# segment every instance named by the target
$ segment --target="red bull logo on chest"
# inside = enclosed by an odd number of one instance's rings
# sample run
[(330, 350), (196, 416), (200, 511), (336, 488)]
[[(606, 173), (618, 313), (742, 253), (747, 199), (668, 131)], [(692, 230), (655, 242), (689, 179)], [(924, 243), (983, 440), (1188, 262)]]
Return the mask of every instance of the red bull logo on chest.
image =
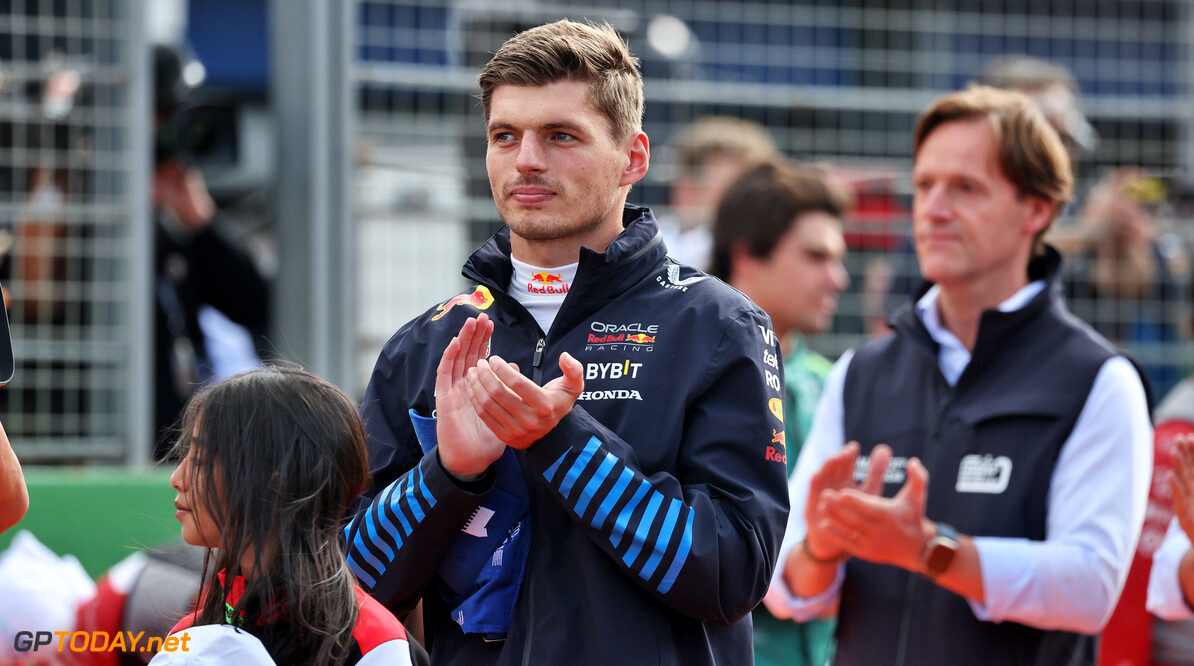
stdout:
[(486, 310), (493, 304), (494, 299), (488, 288), (484, 286), (477, 286), (472, 293), (459, 295), (438, 306), (438, 313), (431, 318), (432, 322), (438, 320), (447, 314), (455, 305), (467, 305), (480, 310)]

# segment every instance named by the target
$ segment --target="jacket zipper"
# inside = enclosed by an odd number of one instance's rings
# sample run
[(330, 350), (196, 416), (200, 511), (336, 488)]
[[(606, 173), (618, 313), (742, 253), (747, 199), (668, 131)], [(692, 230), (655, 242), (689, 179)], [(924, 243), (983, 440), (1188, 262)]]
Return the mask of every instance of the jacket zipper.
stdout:
[[(522, 666), (529, 666), (531, 657), (534, 629), (534, 587), (532, 581), (533, 577), (531, 563), (534, 554), (532, 549), (528, 554), (526, 576), (524, 580), (525, 591), (527, 595), (527, 617)], [(532, 379), (536, 385), (542, 385), (542, 369), (541, 365), (546, 344), (546, 336), (540, 336), (536, 343), (532, 365)], [(534, 503), (534, 498), (528, 486), (528, 501)], [(532, 518), (532, 540), (535, 532), (535, 524)], [(534, 515), (533, 509), (528, 515)]]
[(546, 342), (545, 337), (540, 337), (536, 344), (532, 366), (532, 379), (536, 385), (542, 385), (542, 371), (541, 364)]
[(943, 420), (947, 412), (952, 405), (955, 389), (949, 388), (939, 401), (937, 414), (934, 423), (930, 438), (935, 447), (936, 441), (940, 434)]

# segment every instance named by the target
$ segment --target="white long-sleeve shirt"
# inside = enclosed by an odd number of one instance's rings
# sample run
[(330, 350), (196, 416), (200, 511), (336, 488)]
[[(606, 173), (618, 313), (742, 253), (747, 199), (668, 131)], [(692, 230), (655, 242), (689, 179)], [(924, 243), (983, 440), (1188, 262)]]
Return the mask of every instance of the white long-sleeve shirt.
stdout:
[[(1144, 518), (1152, 466), (1152, 430), (1145, 393), (1137, 372), (1128, 360), (1114, 356), (1101, 367), (1073, 430), (1063, 445), (1052, 474), (1047, 499), (1046, 540), (973, 536), (980, 562), (985, 604), (969, 601), (976, 618), (992, 622), (1014, 621), (1039, 628), (1097, 633), (1109, 618), (1126, 578)], [(836, 580), (823, 594), (807, 599), (793, 596), (783, 579), (784, 561), (805, 536), (804, 511), (812, 475), (845, 445), (843, 391), (844, 378), (853, 355), (847, 351), (829, 374), (812, 426), (790, 480), (791, 512), (778, 566), (765, 602), (774, 616), (802, 621), (822, 614), (836, 602), (845, 573), (845, 565), (839, 566)], [(938, 366), (952, 387), (970, 361), (970, 351), (941, 324), (937, 303), (939, 288), (933, 287), (915, 306), (931, 337), (939, 344)], [(1024, 306), (1046, 286), (1042, 280), (1029, 284), (999, 306), (1001, 311), (1014, 311)]]

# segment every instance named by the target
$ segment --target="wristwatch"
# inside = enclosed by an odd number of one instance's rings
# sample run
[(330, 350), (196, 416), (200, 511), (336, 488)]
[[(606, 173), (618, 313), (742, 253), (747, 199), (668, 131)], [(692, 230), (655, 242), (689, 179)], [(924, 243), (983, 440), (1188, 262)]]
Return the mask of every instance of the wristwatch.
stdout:
[(923, 573), (931, 578), (936, 578), (947, 572), (952, 564), (959, 546), (957, 538), (958, 534), (956, 529), (946, 523), (938, 522), (936, 535), (927, 542), (922, 557), (921, 568)]

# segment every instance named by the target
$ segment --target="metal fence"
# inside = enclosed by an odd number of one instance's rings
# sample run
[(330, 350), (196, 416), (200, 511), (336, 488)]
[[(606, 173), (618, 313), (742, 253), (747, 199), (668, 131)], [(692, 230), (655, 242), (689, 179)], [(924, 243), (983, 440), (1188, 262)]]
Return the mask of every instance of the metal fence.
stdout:
[[(696, 118), (712, 114), (743, 117), (764, 124), (782, 152), (797, 160), (836, 165), (854, 184), (859, 203), (848, 220), (852, 288), (843, 296), (833, 330), (812, 344), (832, 356), (860, 340), (917, 271), (907, 251), (911, 130), (918, 112), (939, 94), (963, 86), (997, 56), (1023, 52), (1070, 68), (1082, 90), (1082, 107), (1099, 140), (1080, 155), (1080, 200), (1065, 216), (1071, 232), (1094, 183), (1112, 166), (1145, 168), (1164, 194), (1147, 204), (1160, 230), (1156, 261), (1171, 272), (1163, 288), (1099, 299), (1075, 292), (1072, 305), (1157, 370), (1162, 384), (1189, 371), (1194, 358), (1187, 340), (1194, 139), (1191, 135), (1190, 44), (1194, 31), (1189, 3), (1181, 0), (794, 0), (790, 1), (644, 0), (599, 3), (455, 0), (272, 0), (274, 28), (287, 12), (307, 17), (300, 30), (325, 31), (308, 40), (297, 27), (273, 55), (278, 76), (297, 76), (277, 63), (311, 62), (348, 39), (352, 54), (343, 74), (351, 88), (348, 119), (333, 108), (321, 116), (287, 95), (276, 116), (331, 119), (305, 138), (324, 147), (304, 153), (308, 181), (327, 184), (320, 227), (329, 236), (351, 223), (357, 261), (323, 262), (345, 275), (355, 308), (346, 325), (331, 316), (314, 344), (332, 347), (350, 338), (350, 359), (344, 388), (359, 392), (383, 343), (405, 321), (464, 286), (458, 270), (468, 253), (499, 225), (484, 171), (484, 136), (475, 80), (480, 67), (503, 40), (521, 29), (563, 17), (608, 21), (628, 38), (646, 76), (646, 131), (653, 145), (652, 169), (631, 198), (667, 215), (678, 133)], [(143, 28), (146, 0), (0, 0), (0, 279), (9, 290), (19, 374), (0, 394), (0, 416), (24, 461), (146, 461), (150, 440), (149, 317), (151, 313), (148, 56)], [(350, 167), (319, 162), (350, 128)], [(282, 306), (304, 302), (309, 285), (278, 284)], [(281, 121), (284, 145), (304, 141), (303, 125)], [(299, 272), (324, 249), (317, 240), (293, 260)], [(346, 186), (352, 221), (343, 222), (334, 211)], [(337, 71), (323, 71), (324, 89), (339, 90)], [(319, 18), (349, 11), (345, 24)]]
[(1151, 209), (1163, 234), (1157, 248), (1173, 279), (1164, 292), (1096, 300), (1075, 292), (1072, 305), (1163, 375), (1161, 390), (1190, 369), (1188, 262), (1183, 263), (1190, 233), (1187, 179), (1194, 161), (1189, 91), (1191, 20), (1188, 3), (1175, 0), (1032, 1), (1026, 0), (820, 0), (772, 1), (648, 0), (601, 3), (535, 2), (498, 3), (438, 0), (357, 0), (354, 4), (357, 44), (351, 77), (358, 101), (356, 170), (353, 182), (360, 255), (357, 351), (361, 382), (385, 339), (405, 321), (463, 284), (457, 270), (465, 257), (498, 223), (483, 169), (484, 136), (475, 80), (479, 68), (503, 40), (521, 29), (563, 17), (608, 21), (626, 35), (643, 66), (647, 101), (645, 128), (653, 147), (651, 172), (630, 197), (665, 214), (675, 167), (671, 145), (683, 126), (706, 114), (739, 116), (764, 124), (783, 153), (797, 160), (833, 164), (851, 174), (863, 205), (849, 218), (851, 289), (842, 299), (833, 331), (814, 340), (814, 346), (833, 356), (855, 343), (893, 301), (885, 292), (900, 290), (916, 272), (915, 260), (901, 249), (909, 230), (911, 131), (917, 115), (934, 97), (967, 84), (995, 57), (1024, 53), (1071, 69), (1082, 91), (1081, 106), (1099, 140), (1080, 155), (1078, 201), (1059, 224), (1073, 232), (1084, 195), (1111, 166), (1144, 168), (1169, 190)]
[(68, 461), (146, 461), (150, 434), (148, 402), (148, 344), (135, 331), (148, 331), (148, 209), (148, 79), (142, 3), (138, 0), (0, 0), (0, 279), (6, 288), (17, 366), (14, 381), (0, 391), (0, 417), (22, 460), (29, 462)]

